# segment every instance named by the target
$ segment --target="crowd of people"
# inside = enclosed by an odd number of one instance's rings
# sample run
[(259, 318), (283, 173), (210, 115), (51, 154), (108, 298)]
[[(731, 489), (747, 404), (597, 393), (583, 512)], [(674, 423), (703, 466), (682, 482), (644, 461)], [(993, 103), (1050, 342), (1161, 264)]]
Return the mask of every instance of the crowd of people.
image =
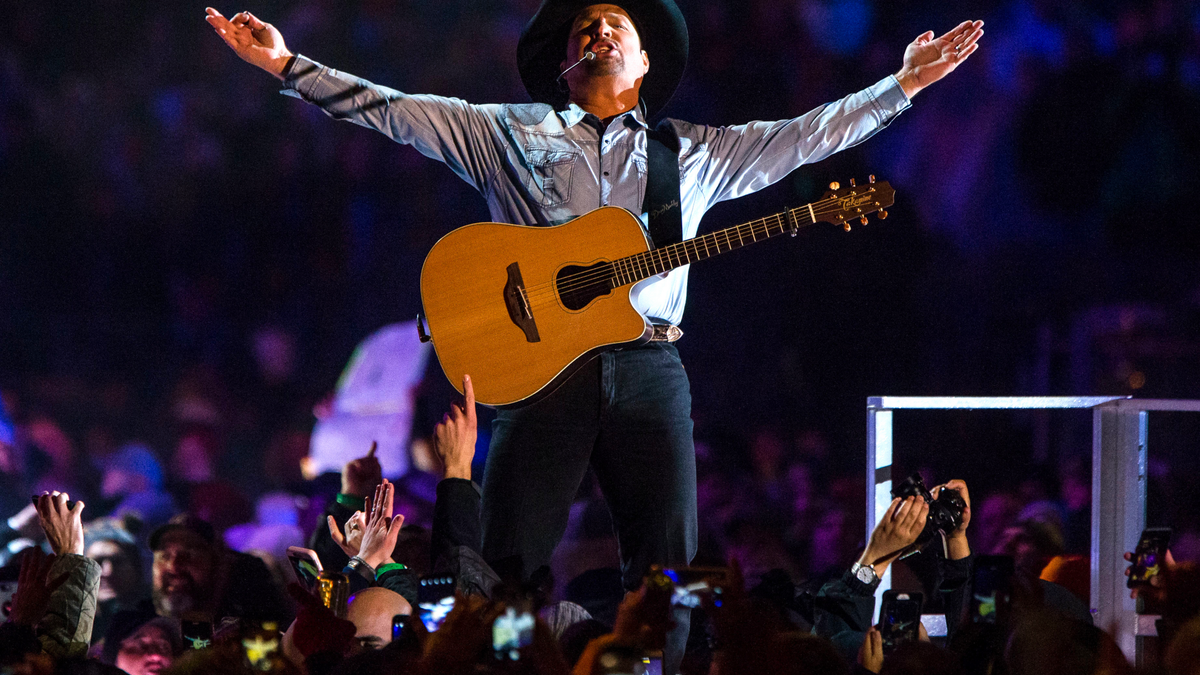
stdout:
[[(437, 468), (426, 527), (408, 522), (407, 511), (416, 500), (404, 485), (385, 480), (373, 448), (346, 464), (315, 528), (259, 539), (167, 506), (164, 520), (147, 531), (139, 505), (159, 502), (99, 495), (94, 506), (44, 481), (42, 493), (1, 524), (6, 560), (0, 578), (17, 582), (0, 631), (0, 666), (13, 673), (177, 672), (418, 673), (505, 672), (601, 674), (651, 672), (670, 623), (669, 605), (682, 594), (669, 572), (651, 571), (641, 591), (625, 594), (601, 505), (582, 493), (578, 521), (555, 570), (539, 570), (529, 578), (507, 578), (480, 556), (479, 489), (471, 479), (478, 427), (476, 412), (459, 402), (436, 424), (429, 442)], [(1087, 605), (1087, 563), (1062, 557), (1063, 537), (1045, 502), (1005, 520), (991, 495), (974, 505), (966, 482), (952, 480), (933, 488), (934, 501), (949, 489), (962, 500), (961, 515), (938, 536), (928, 527), (930, 503), (919, 496), (897, 497), (864, 545), (846, 545), (823, 536), (824, 517), (807, 536), (828, 567), (808, 576), (786, 561), (788, 542), (752, 519), (726, 521), (722, 547), (708, 550), (694, 616), (682, 673), (986, 673), (1134, 673), (1110, 634), (1092, 624)], [(1194, 673), (1200, 634), (1197, 567), (1171, 556), (1151, 584), (1137, 590), (1162, 616), (1145, 672)], [(948, 633), (931, 642), (922, 624), (917, 641), (896, 641), (875, 605), (874, 588), (890, 565), (896, 589), (925, 594), (925, 611), (944, 613)], [(1008, 598), (992, 604), (991, 620), (980, 620), (976, 552), (1005, 553), (1012, 564)], [(307, 545), (327, 572), (341, 570), (345, 595), (303, 587), (273, 545)], [(430, 578), (452, 579), (455, 601), (441, 626), (431, 633), (422, 586)], [(520, 611), (536, 615), (518, 643), (497, 640), (496, 621)], [(779, 484), (791, 500), (801, 499), (794, 474)], [(104, 473), (126, 471), (146, 482), (124, 457)], [(153, 458), (144, 447), (130, 453), (145, 463)], [(260, 549), (244, 541), (270, 541)]]
[[(192, 9), (151, 2), (49, 3), (17, 13), (0, 56), (0, 458), (0, 588), (7, 596), (0, 636), (0, 672), (448, 672), (634, 673), (661, 648), (668, 599), (661, 575), (625, 597), (611, 519), (594, 480), (586, 480), (553, 563), (532, 578), (508, 579), (479, 556), (476, 429), (456, 413), (439, 423), (450, 388), (433, 373), (417, 391), (410, 471), (389, 482), (368, 447), (339, 474), (305, 474), (313, 417), (355, 342), (379, 324), (416, 313), (416, 277), (426, 250), (452, 226), (487, 219), (463, 184), (419, 162), (414, 151), (335, 125), (227, 61)], [(801, 258), (749, 271), (756, 302), (772, 306), (751, 332), (721, 313), (695, 314), (688, 364), (694, 376), (701, 546), (695, 565), (726, 570), (694, 615), (683, 672), (1097, 673), (1131, 671), (1108, 631), (1088, 616), (1090, 466), (1066, 441), (1036, 464), (976, 462), (993, 482), (970, 480), (975, 499), (940, 556), (931, 548), (893, 565), (887, 555), (913, 544), (926, 512), (917, 499), (897, 504), (866, 542), (858, 433), (863, 388), (1044, 393), (1051, 384), (1014, 364), (1040, 321), (1048, 346), (1065, 313), (1132, 295), (1145, 304), (1120, 313), (1111, 343), (1136, 340), (1143, 321), (1188, 335), (1200, 305), (1196, 229), (1143, 243), (1128, 223), (1161, 228), (1195, 190), (1194, 125), (1185, 114), (1200, 94), (1200, 16), (1189, 2), (1013, 0), (986, 5), (992, 49), (977, 60), (979, 87), (950, 82), (876, 143), (851, 150), (827, 168), (852, 174), (867, 166), (923, 198), (897, 205), (894, 233), (836, 250), (815, 239)], [(697, 50), (673, 105), (714, 124), (789, 115), (834, 96), (864, 73), (885, 71), (884, 55), (947, 11), (933, 2), (730, 0), (686, 5)], [(536, 1), (301, 3), (274, 11), (296, 48), (381, 83), (484, 101), (525, 100), (510, 48)], [(1149, 492), (1154, 523), (1175, 525), (1170, 563), (1145, 594), (1162, 618), (1146, 672), (1193, 673), (1200, 662), (1196, 568), (1200, 546), (1187, 456), (1151, 455)], [(870, 586), (850, 570), (870, 561), (900, 589), (925, 595), (925, 611), (946, 616), (949, 634), (885, 650)], [(968, 620), (974, 563), (981, 553), (1013, 559), (1012, 609), (996, 624)], [(1118, 365), (1099, 375), (1073, 361), (1067, 391), (1147, 385), (1127, 353), (1191, 355), (1193, 337), (1104, 352)], [(295, 582), (288, 547), (313, 549), (325, 570), (345, 573), (351, 598), (326, 604)], [(438, 631), (394, 617), (419, 614), (421, 577), (453, 577), (459, 597)], [(802, 171), (730, 223), (814, 198), (825, 176)], [(491, 645), (495, 618), (529, 608), (538, 618), (518, 660)], [(1168, 362), (1141, 393), (1187, 397), (1200, 372)], [(1040, 253), (1019, 275), (996, 274), (1027, 246)], [(1083, 321), (1070, 331), (1073, 352), (1087, 352)], [(1051, 299), (1044, 279), (1076, 277)], [(802, 268), (797, 283), (773, 283), (783, 268)], [(246, 156), (269, 157), (271, 173), (254, 171)], [(1003, 433), (982, 442), (1002, 447), (1022, 434)], [(971, 498), (965, 481), (935, 482)], [(826, 349), (850, 334), (859, 337), (848, 350)], [(768, 356), (757, 347), (764, 334), (777, 345)], [(698, 277), (697, 295), (719, 285)], [(880, 294), (876, 276), (901, 292)]]

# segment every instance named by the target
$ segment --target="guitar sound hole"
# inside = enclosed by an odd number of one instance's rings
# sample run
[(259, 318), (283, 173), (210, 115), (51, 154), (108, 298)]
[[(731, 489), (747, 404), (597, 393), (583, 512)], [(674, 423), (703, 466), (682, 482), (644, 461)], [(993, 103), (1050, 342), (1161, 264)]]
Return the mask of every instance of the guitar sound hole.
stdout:
[(568, 266), (560, 269), (556, 277), (556, 285), (561, 302), (567, 309), (575, 311), (581, 310), (597, 298), (610, 294), (612, 289), (610, 284), (611, 263), (601, 262), (590, 266)]

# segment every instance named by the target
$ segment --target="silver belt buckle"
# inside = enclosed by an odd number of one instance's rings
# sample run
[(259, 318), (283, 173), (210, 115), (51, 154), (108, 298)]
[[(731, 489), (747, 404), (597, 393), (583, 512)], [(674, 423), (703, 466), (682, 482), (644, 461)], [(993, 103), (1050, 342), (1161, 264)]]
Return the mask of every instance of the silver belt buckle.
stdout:
[(672, 343), (677, 341), (683, 336), (683, 332), (678, 326), (672, 325), (668, 325), (654, 324), (653, 331), (650, 341), (659, 342), (667, 342)]

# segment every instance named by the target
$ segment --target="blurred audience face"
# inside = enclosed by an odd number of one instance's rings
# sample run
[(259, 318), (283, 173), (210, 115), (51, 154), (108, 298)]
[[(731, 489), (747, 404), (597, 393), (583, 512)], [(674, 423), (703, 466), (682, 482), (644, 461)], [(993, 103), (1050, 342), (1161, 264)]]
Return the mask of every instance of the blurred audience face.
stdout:
[(102, 602), (132, 595), (137, 593), (139, 583), (137, 566), (122, 547), (112, 540), (100, 540), (91, 544), (84, 553), (87, 557), (97, 561), (101, 566), (101, 576), (98, 596), (98, 600)]
[(122, 642), (115, 663), (116, 667), (131, 675), (144, 675), (157, 673), (169, 667), (173, 661), (173, 655), (171, 642), (160, 626), (144, 626)]
[(178, 618), (184, 614), (202, 607), (214, 592), (216, 552), (213, 547), (199, 537), (185, 532), (177, 532), (166, 536), (154, 555), (152, 571), (152, 597), (158, 615)]
[(101, 493), (106, 498), (112, 498), (129, 494), (136, 494), (149, 488), (148, 481), (144, 476), (119, 469), (109, 469), (104, 472), (101, 483)]
[(356, 626), (355, 640), (359, 649), (380, 649), (391, 641), (392, 629), (392, 618), (397, 614), (411, 614), (412, 610), (411, 605), (399, 594), (383, 587), (371, 587), (359, 592), (352, 598), (348, 607), (346, 618)]

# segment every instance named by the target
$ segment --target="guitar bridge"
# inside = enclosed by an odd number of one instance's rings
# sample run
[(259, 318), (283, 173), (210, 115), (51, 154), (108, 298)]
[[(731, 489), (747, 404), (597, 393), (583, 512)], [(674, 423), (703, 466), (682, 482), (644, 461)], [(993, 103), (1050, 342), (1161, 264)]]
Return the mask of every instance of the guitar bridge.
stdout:
[(504, 301), (510, 317), (514, 324), (524, 332), (527, 341), (532, 343), (540, 341), (537, 326), (532, 314), (532, 310), (520, 271), (518, 262), (514, 262), (507, 267), (508, 278), (504, 288)]

